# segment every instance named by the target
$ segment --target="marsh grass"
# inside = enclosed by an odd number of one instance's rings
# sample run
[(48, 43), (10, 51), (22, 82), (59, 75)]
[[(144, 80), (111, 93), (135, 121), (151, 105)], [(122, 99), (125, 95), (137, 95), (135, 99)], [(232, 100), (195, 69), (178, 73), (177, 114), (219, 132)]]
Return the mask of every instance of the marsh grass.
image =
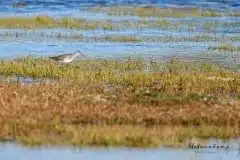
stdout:
[[(161, 20), (154, 22), (149, 23), (149, 21), (145, 20), (141, 20), (136, 22), (128, 21), (124, 20), (124, 21), (117, 22), (109, 21), (110, 20), (104, 21), (90, 20), (86, 20), (79, 18), (62, 17), (61, 19), (54, 19), (53, 17), (45, 16), (38, 16), (36, 17), (25, 18), (17, 17), (1, 18), (0, 21), (0, 27), (3, 28), (22, 28), (27, 29), (48, 28), (67, 28), (74, 29), (72, 28), (81, 29), (92, 30), (96, 29), (111, 30), (116, 30), (126, 28), (148, 28), (152, 26), (152, 27), (163, 28), (176, 27), (176, 23), (170, 22), (167, 20)], [(182, 27), (179, 24), (178, 27)]]
[(38, 17), (23, 18), (19, 17), (1, 18), (0, 21), (0, 26), (3, 28), (23, 28), (27, 29), (44, 28), (68, 28), (73, 29), (71, 28), (86, 29), (99, 29), (97, 28), (106, 29), (112, 29), (113, 27), (111, 23), (107, 23), (95, 21), (87, 21), (83, 19), (73, 19), (68, 17), (64, 17), (60, 19), (55, 19), (51, 17), (47, 16), (36, 16)]
[[(174, 58), (168, 63), (153, 61), (147, 61), (140, 57), (130, 57), (123, 61), (117, 60), (93, 59), (75, 61), (75, 62), (69, 65), (59, 64), (47, 58), (26, 57), (22, 59), (12, 60), (2, 60), (0, 66), (0, 73), (7, 76), (12, 75), (35, 77), (61, 78), (80, 79), (86, 79), (85, 74), (89, 74), (88, 75), (90, 79), (95, 79), (96, 76), (103, 80), (111, 80), (118, 79), (119, 75), (123, 74), (121, 78), (130, 75), (135, 75), (137, 76), (146, 75), (146, 77), (151, 78), (151, 74), (156, 73), (215, 73), (219, 74), (224, 73), (225, 69), (220, 66), (215, 66), (208, 63), (202, 62), (185, 62), (178, 59)], [(146, 74), (146, 68), (150, 72)]]
[(195, 8), (160, 8), (152, 6), (144, 7), (121, 6), (120, 6), (116, 6), (118, 7), (94, 7), (89, 9), (89, 11), (102, 12), (108, 13), (110, 15), (119, 15), (117, 16), (124, 15), (134, 15), (142, 17), (172, 17), (176, 18), (189, 17), (210, 17), (229, 16), (238, 16), (240, 15), (239, 12), (229, 13), (231, 12), (220, 12), (213, 10), (202, 10)]
[[(93, 59), (76, 61), (69, 65), (60, 65), (46, 58), (29, 57), (24, 59), (10, 60), (2, 60), (0, 66), (0, 75), (9, 76), (48, 77), (56, 80), (52, 83), (43, 83), (22, 85), (17, 83), (0, 82), (0, 139), (6, 141), (15, 141), (30, 145), (55, 144), (71, 144), (76, 146), (89, 145), (142, 147), (155, 147), (161, 145), (183, 145), (185, 141), (194, 138), (228, 138), (239, 137), (240, 89), (240, 75), (206, 63), (189, 63), (174, 59), (167, 63), (157, 62), (151, 62), (150, 69), (146, 71), (145, 60), (140, 57), (129, 57), (126, 61)], [(231, 78), (223, 81), (223, 78)]]
[[(149, 20), (148, 18), (142, 19), (137, 21), (123, 20), (116, 22), (109, 20), (103, 21), (93, 20), (89, 20), (81, 18), (77, 18), (63, 17), (58, 19), (48, 16), (38, 15), (40, 16), (27, 18), (25, 17), (10, 17), (0, 18), (0, 28), (22, 28), (26, 29), (53, 28), (59, 28), (76, 29), (93, 30), (97, 29), (110, 30), (119, 30), (129, 28), (139, 29), (148, 28), (174, 29), (183, 29), (187, 27), (193, 30), (200, 24), (194, 22), (174, 22), (166, 18), (165, 19)], [(205, 30), (216, 30), (217, 27), (227, 28), (232, 27), (236, 27), (240, 24), (236, 22), (222, 22), (218, 23), (214, 22), (205, 22), (202, 24)]]
[[(157, 104), (159, 100), (171, 98), (171, 100), (182, 101), (182, 99), (203, 99), (205, 94), (215, 95), (215, 97), (219, 96), (230, 95), (231, 90), (235, 95), (239, 95), (239, 73), (233, 73), (219, 66), (215, 66), (211, 64), (203, 62), (184, 62), (174, 57), (171, 61), (163, 63), (163, 62), (152, 61), (146, 62), (142, 57), (130, 57), (124, 61), (116, 60), (97, 59), (79, 60), (69, 65), (59, 64), (47, 58), (40, 58), (30, 57), (22, 59), (7, 61), (2, 60), (0, 66), (0, 74), (3, 76), (16, 76), (36, 78), (48, 78), (63, 81), (68, 81), (72, 83), (94, 85), (101, 84), (105, 84), (117, 86), (117, 85), (129, 87), (136, 87), (136, 94), (133, 98), (133, 102), (146, 99), (146, 102), (152, 102), (156, 101)], [(219, 77), (214, 80), (208, 77)], [(139, 91), (137, 88), (141, 88), (146, 91)], [(227, 81), (223, 79), (231, 78)], [(215, 80), (216, 84), (212, 85)], [(221, 94), (218, 92), (222, 89)], [(145, 92), (150, 92), (149, 95)], [(203, 91), (199, 91), (200, 88)], [(202, 84), (206, 83), (205, 86)]]
[[(172, 146), (183, 145), (185, 141), (194, 138), (221, 138), (225, 139), (239, 137), (239, 101), (222, 99), (221, 101), (213, 100), (214, 96), (205, 95), (202, 100), (200, 92), (206, 92), (214, 93), (214, 89), (221, 96), (223, 91), (225, 97), (227, 89), (231, 85), (227, 83), (220, 85), (220, 81), (206, 81), (199, 85), (198, 92), (194, 94), (189, 94), (190, 101), (180, 100), (181, 96), (178, 89), (175, 85), (179, 85), (179, 81), (175, 84), (172, 82), (163, 89), (164, 84), (160, 83), (151, 90), (151, 88), (129, 87), (120, 86), (114, 89), (104, 87), (104, 85), (88, 85), (66, 82), (50, 84), (20, 85), (12, 83), (1, 83), (0, 114), (0, 122), (1, 126), (0, 135), (1, 140), (8, 141), (15, 141), (29, 145), (58, 144), (56, 145), (71, 144), (76, 146), (89, 145), (118, 146), (139, 147), (156, 147), (160, 145), (167, 145)], [(180, 92), (194, 92), (194, 89), (188, 91), (183, 87)], [(96, 95), (101, 95), (100, 99), (95, 99)], [(237, 91), (230, 89), (229, 94)], [(197, 81), (193, 87), (195, 88), (199, 81)], [(239, 91), (239, 85), (231, 87), (237, 87)], [(157, 99), (156, 95), (160, 95)], [(206, 91), (207, 86), (209, 91)], [(175, 92), (179, 93), (174, 95)]]
[(151, 84), (132, 85), (134, 84), (117, 85), (102, 83), (93, 84), (92, 82), (80, 83), (76, 81), (61, 81), (50, 84), (43, 83), (30, 85), (20, 85), (16, 83), (9, 83), (1, 82), (1, 97), (0, 101), (1, 111), (1, 118), (10, 119), (16, 119), (20, 122), (36, 122), (47, 123), (54, 122), (58, 118), (59, 123), (68, 124), (100, 124), (115, 125), (119, 124), (144, 125), (149, 126), (170, 124), (168, 125), (215, 125), (219, 126), (234, 125), (239, 125), (239, 80), (223, 81), (219, 79), (211, 80), (206, 79), (204, 80), (197, 76), (193, 81), (191, 76), (172, 76), (159, 76), (159, 81)]
[(195, 137), (199, 138), (200, 140), (204, 140), (208, 138), (218, 138), (225, 139), (239, 136), (239, 129), (234, 127), (223, 127), (201, 126), (196, 127), (192, 126), (191, 127), (177, 126), (163, 126), (149, 127), (126, 125), (107, 126), (105, 125), (99, 126), (95, 125), (91, 125), (84, 126), (80, 125), (60, 124), (29, 124), (15, 123), (1, 122), (2, 129), (0, 133), (0, 137), (4, 140), (12, 140), (13, 137), (16, 137), (15, 141), (22, 143), (29, 146), (49, 145), (71, 145), (76, 147), (87, 146), (101, 146), (110, 147), (117, 146), (149, 148), (166, 146), (169, 147), (184, 147), (187, 140), (188, 141), (193, 141)]

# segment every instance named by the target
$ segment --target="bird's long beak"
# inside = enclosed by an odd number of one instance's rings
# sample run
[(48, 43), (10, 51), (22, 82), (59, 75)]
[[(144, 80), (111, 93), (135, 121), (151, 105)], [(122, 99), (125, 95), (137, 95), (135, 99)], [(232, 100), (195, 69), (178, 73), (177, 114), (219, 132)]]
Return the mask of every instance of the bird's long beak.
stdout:
[(75, 51), (79, 53), (79, 55), (80, 55), (84, 57), (86, 57), (81, 51), (77, 50)]
[(82, 52), (81, 55), (81, 56), (86, 57)]

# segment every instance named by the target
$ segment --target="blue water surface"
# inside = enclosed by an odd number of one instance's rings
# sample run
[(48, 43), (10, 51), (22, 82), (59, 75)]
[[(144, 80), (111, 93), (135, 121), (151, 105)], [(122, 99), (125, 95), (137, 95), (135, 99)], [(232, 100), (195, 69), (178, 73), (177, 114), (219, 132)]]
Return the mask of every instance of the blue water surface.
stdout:
[(121, 147), (117, 148), (100, 148), (86, 147), (82, 148), (62, 147), (57, 147), (31, 148), (20, 146), (22, 145), (8, 143), (0, 145), (0, 159), (13, 160), (17, 159), (20, 160), (25, 160), (29, 159), (34, 160), (54, 160), (52, 159), (61, 160), (67, 160), (65, 159), (76, 160), (84, 159), (93, 160), (129, 160), (176, 160), (236, 160), (240, 159), (240, 148), (238, 141), (236, 140), (224, 142), (215, 140), (213, 141), (209, 141), (206, 145), (213, 146), (214, 144), (217, 146), (228, 146), (230, 149), (194, 149), (186, 147), (182, 148), (157, 148), (153, 149), (137, 148), (125, 148)]
[[(30, 13), (28, 14), (39, 12), (43, 13), (47, 11), (50, 12), (63, 12), (72, 13), (78, 10), (83, 10), (87, 7), (100, 6), (126, 5), (155, 5), (161, 7), (193, 7), (213, 9), (231, 10), (235, 11), (239, 10), (240, 4), (240, 0), (17, 0), (0, 0), (0, 9), (1, 17), (5, 13), (21, 13)], [(17, 3), (23, 3), (27, 5), (24, 7), (13, 7)]]

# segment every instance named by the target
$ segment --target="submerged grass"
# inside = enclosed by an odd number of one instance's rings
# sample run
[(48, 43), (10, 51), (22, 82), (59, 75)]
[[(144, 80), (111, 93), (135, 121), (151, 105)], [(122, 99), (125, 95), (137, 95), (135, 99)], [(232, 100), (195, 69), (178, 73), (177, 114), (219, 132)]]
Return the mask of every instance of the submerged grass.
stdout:
[(140, 58), (130, 58), (126, 61), (112, 60), (81, 60), (69, 65), (59, 65), (47, 59), (31, 58), (27, 58), (11, 61), (1, 61), (0, 68), (1, 75), (11, 76), (47, 77), (59, 80), (49, 84), (43, 83), (28, 85), (21, 85), (17, 83), (0, 82), (0, 120), (1, 126), (0, 139), (21, 142), (29, 145), (52, 144), (93, 145), (143, 147), (166, 145), (183, 145), (186, 140), (193, 138), (231, 138), (240, 136), (239, 128), (240, 122), (240, 75), (209, 64), (184, 62), (174, 59), (167, 63), (153, 62), (146, 62)]
[[(48, 33), (41, 31), (36, 31), (38, 32), (32, 31), (33, 32), (27, 31), (19, 31), (13, 32), (9, 31), (9, 32), (0, 33), (0, 37), (3, 39), (12, 38), (24, 38), (39, 39), (50, 38), (60, 40), (80, 41), (89, 42), (101, 42), (105, 41), (110, 42), (179, 42), (183, 41), (198, 42), (202, 42), (223, 41), (240, 41), (240, 39), (236, 39), (236, 37), (231, 37), (223, 36), (225, 37), (207, 35), (203, 35), (183, 36), (174, 36), (170, 35), (166, 36), (161, 35), (149, 36), (144, 36), (138, 35), (140, 36), (126, 35), (114, 35), (92, 36), (86, 36), (77, 32), (68, 33), (60, 32), (48, 32)], [(216, 49), (212, 47), (208, 48), (211, 50), (215, 50)]]
[(213, 47), (209, 47), (209, 50), (213, 50), (226, 51), (235, 52), (233, 51), (237, 52), (240, 52), (240, 46), (234, 46), (230, 44), (221, 44), (221, 45)]
[(113, 42), (142, 42), (143, 40), (134, 36), (104, 36), (102, 39)]

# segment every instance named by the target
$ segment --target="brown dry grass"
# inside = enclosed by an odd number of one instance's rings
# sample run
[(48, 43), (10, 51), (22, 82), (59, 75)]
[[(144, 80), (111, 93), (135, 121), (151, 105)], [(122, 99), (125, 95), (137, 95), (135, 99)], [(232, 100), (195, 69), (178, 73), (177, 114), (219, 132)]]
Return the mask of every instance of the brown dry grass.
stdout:
[(225, 139), (230, 138), (234, 138), (238, 137), (240, 133), (239, 128), (235, 127), (225, 127), (203, 126), (192, 126), (188, 127), (178, 126), (163, 126), (145, 127), (133, 125), (116, 125), (112, 126), (100, 125), (88, 125), (84, 126), (80, 125), (52, 124), (26, 124), (6, 122), (1, 122), (1, 127), (0, 138), (5, 141), (12, 140), (28, 145), (34, 146), (37, 145), (44, 145), (48, 144), (53, 145), (72, 145), (77, 147), (82, 146), (90, 145), (99, 146), (110, 146), (145, 147), (157, 147), (161, 146), (170, 147), (182, 147), (189, 141), (195, 141), (195, 136), (203, 140), (210, 138), (220, 138)]
[(0, 120), (1, 124), (0, 137), (3, 140), (13, 140), (30, 145), (45, 144), (62, 144), (85, 145), (99, 145), (114, 146), (116, 145), (136, 147), (144, 147), (164, 145), (168, 145), (172, 146), (181, 145), (187, 140), (193, 138), (208, 138), (212, 137), (221, 138), (231, 138), (240, 136), (239, 127), (240, 121), (240, 101), (231, 99), (214, 100), (214, 96), (197, 97), (198, 95), (181, 96), (164, 94), (162, 97), (157, 98), (148, 91), (130, 87), (121, 87), (112, 89), (108, 87), (99, 86), (85, 86), (78, 84), (72, 84), (66, 83), (21, 85), (17, 84), (1, 83), (0, 88)]
[[(93, 60), (78, 62), (68, 66), (59, 66), (47, 60), (39, 60), (24, 59), (26, 60), (6, 61), (2, 61), (1, 66), (1, 73), (4, 75), (22, 75), (38, 77), (59, 78), (59, 80), (49, 84), (45, 83), (33, 84), (23, 84), (0, 82), (0, 138), (3, 140), (14, 140), (30, 144), (49, 144), (101, 145), (148, 146), (183, 144), (185, 140), (195, 137), (198, 138), (208, 138), (212, 137), (221, 138), (228, 138), (240, 136), (239, 130), (240, 120), (240, 77), (239, 73), (224, 72), (223, 70), (205, 65), (201, 66), (201, 71), (195, 62), (195, 68), (189, 64), (184, 65), (173, 61), (166, 72), (144, 72), (144, 63), (141, 61), (134, 61), (120, 62), (108, 60), (101, 61)], [(117, 68), (119, 72), (114, 72)]]
[[(117, 89), (111, 89), (98, 86), (85, 86), (77, 85), (46, 84), (24, 85), (20, 86), (16, 84), (9, 84), (1, 83), (1, 91), (0, 106), (1, 110), (0, 115), (5, 120), (12, 119), (19, 122), (28, 123), (35, 123), (39, 122), (44, 123), (53, 122), (57, 119), (63, 124), (143, 124), (148, 126), (165, 124), (176, 125), (236, 125), (240, 124), (240, 104), (239, 100), (229, 99), (224, 99), (216, 100), (220, 97), (211, 96), (207, 95), (202, 97), (196, 94), (189, 94), (181, 93), (185, 96), (183, 96), (169, 92), (164, 94), (164, 92), (148, 89), (151, 91), (141, 90), (139, 88), (125, 87), (120, 87)], [(222, 92), (228, 94), (223, 89)], [(155, 96), (159, 93), (159, 97)]]

